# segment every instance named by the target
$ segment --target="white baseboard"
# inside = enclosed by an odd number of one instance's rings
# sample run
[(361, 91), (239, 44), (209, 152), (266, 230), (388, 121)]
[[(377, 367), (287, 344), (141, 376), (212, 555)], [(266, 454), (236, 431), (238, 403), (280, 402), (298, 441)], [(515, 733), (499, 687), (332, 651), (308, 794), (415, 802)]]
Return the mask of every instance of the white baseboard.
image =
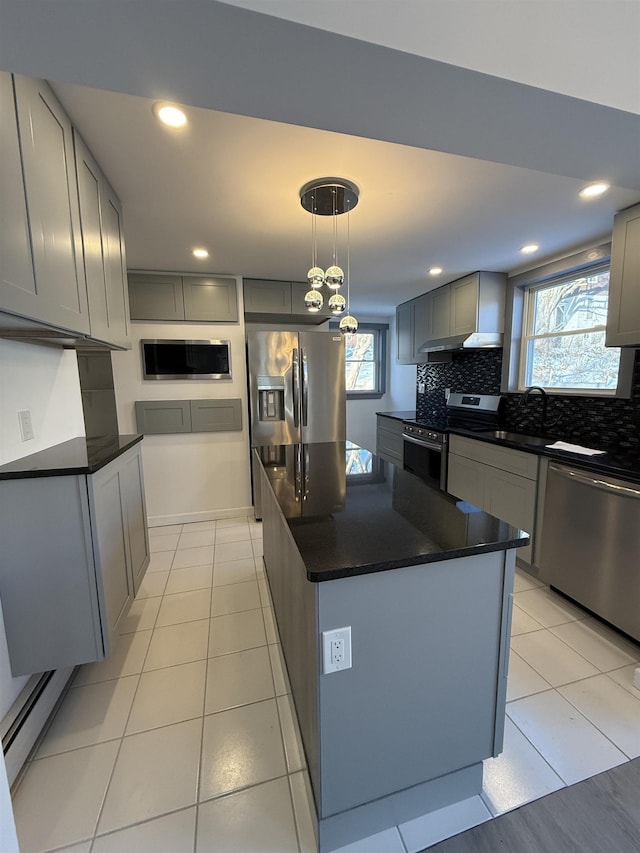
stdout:
[(149, 516), (147, 520), (150, 528), (169, 525), (195, 522), (208, 521), (225, 518), (248, 516), (252, 521), (254, 516), (253, 505), (247, 506), (221, 510), (214, 510), (168, 515)]

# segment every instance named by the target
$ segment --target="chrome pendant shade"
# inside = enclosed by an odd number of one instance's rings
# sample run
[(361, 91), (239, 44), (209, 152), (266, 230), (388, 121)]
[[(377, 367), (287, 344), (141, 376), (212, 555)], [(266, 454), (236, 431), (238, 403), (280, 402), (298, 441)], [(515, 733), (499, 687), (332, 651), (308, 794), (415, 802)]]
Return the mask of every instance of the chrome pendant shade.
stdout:
[[(320, 290), (325, 284), (333, 292), (328, 301), (328, 306), (332, 314), (338, 316), (349, 310), (349, 214), (358, 203), (359, 192), (356, 186), (345, 180), (336, 178), (324, 178), (309, 182), (300, 189), (300, 199), (302, 207), (312, 215), (312, 263), (306, 277), (311, 288), (305, 296), (305, 305), (311, 313), (317, 313), (323, 306), (324, 300)], [(325, 271), (317, 264), (317, 216), (331, 216), (333, 220), (333, 262)], [(338, 265), (337, 252), (338, 237), (337, 232), (337, 217), (347, 212), (347, 300), (338, 292), (345, 281), (344, 270)], [(341, 321), (340, 328), (344, 331), (356, 331), (351, 329), (354, 322), (357, 329), (357, 320), (349, 316)], [(351, 321), (348, 329), (342, 325), (346, 319)]]

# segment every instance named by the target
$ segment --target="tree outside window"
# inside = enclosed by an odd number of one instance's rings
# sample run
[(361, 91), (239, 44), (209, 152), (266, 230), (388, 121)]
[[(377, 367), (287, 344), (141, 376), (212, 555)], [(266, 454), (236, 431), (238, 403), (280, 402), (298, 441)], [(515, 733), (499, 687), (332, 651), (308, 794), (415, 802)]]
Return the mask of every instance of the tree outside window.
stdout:
[(345, 379), (347, 398), (381, 398), (385, 391), (386, 355), (386, 331), (388, 327), (384, 324), (361, 323), (356, 333), (345, 335)]

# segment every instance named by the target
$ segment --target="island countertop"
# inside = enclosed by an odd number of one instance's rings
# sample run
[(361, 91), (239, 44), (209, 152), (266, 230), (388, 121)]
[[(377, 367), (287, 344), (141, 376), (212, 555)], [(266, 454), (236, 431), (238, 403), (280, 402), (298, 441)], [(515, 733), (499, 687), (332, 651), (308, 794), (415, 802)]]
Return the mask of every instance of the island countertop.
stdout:
[(319, 582), (519, 547), (528, 543), (527, 534), (496, 518), (431, 486), (416, 476), (347, 441), (294, 446), (263, 447), (256, 450), (307, 570), (308, 581)]
[(18, 459), (0, 466), (0, 480), (92, 474), (121, 455), (131, 447), (142, 440), (143, 436), (139, 434), (109, 435), (91, 438), (77, 437)]

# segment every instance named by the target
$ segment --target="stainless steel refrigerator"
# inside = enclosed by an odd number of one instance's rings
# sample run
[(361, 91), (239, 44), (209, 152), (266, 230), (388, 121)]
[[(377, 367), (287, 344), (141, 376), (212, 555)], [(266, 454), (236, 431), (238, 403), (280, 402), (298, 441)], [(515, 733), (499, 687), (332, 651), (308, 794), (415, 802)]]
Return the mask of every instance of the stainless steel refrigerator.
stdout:
[[(251, 447), (277, 447), (346, 440), (346, 407), (344, 338), (339, 332), (298, 331), (285, 330), (281, 331), (251, 331), (247, 336)], [(261, 510), (258, 483), (253, 475), (254, 505), (257, 519), (261, 517)], [(302, 472), (298, 472), (297, 477), (303, 477)]]

